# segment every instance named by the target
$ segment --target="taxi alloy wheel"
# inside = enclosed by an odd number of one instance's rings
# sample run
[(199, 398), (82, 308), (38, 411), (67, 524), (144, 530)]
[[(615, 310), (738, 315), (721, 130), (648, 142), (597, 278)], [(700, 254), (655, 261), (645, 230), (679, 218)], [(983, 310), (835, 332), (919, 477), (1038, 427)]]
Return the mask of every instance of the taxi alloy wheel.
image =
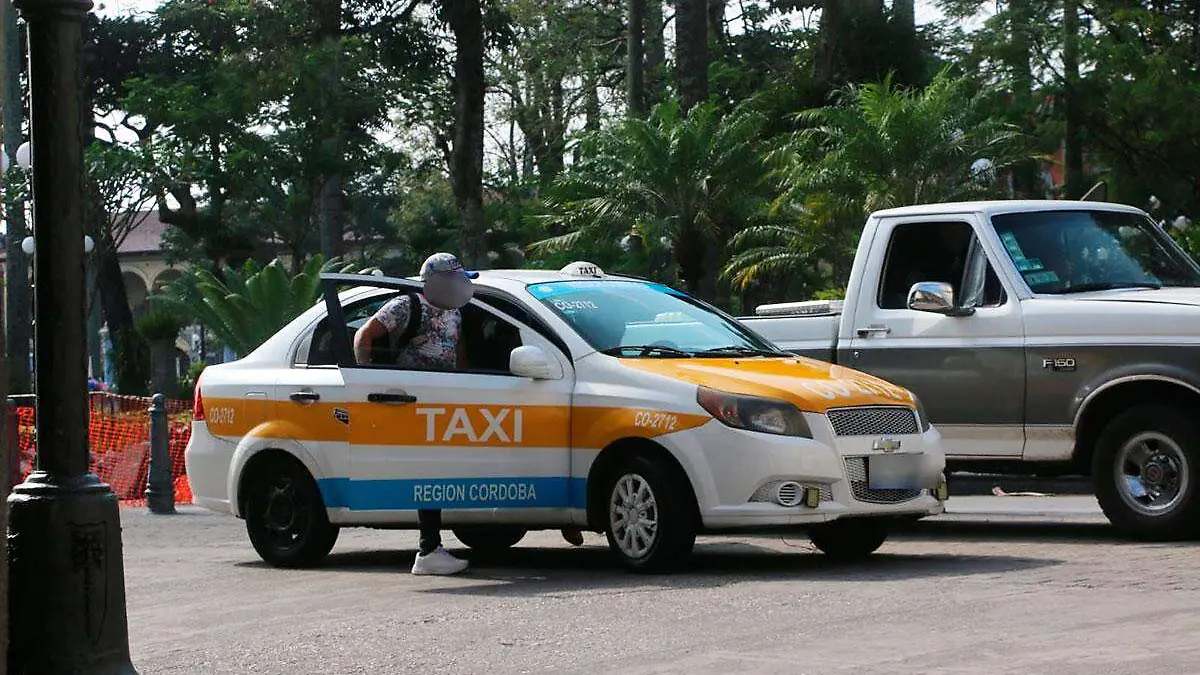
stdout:
[(322, 498), (314, 482), (305, 469), (296, 462), (277, 460), (265, 466), (252, 486), (246, 516), (246, 525), (252, 544), (262, 559), (272, 565), (282, 567), (305, 567), (315, 565), (328, 554), (337, 539), (338, 528), (329, 523)]
[(685, 490), (686, 479), (665, 462), (655, 458), (637, 456), (611, 472), (605, 504), (606, 535), (610, 548), (627, 568), (636, 571), (665, 571), (676, 566), (690, 553), (695, 541), (696, 530), (689, 506), (689, 496)]

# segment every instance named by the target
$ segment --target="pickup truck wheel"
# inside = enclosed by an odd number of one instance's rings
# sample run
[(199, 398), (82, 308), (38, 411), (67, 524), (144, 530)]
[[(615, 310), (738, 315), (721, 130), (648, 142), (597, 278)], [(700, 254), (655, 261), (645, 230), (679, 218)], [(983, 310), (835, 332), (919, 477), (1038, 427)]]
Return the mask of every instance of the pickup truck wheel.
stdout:
[(1200, 468), (1200, 425), (1190, 416), (1174, 406), (1149, 404), (1132, 407), (1115, 417), (1104, 430), (1097, 443), (1093, 460), (1093, 478), (1097, 499), (1110, 522), (1122, 533), (1138, 539), (1160, 541), (1188, 539), (1200, 534), (1200, 495), (1196, 471)]
[(499, 526), (489, 526), (487, 527), (465, 527), (452, 529), (456, 538), (471, 549), (485, 555), (492, 555), (501, 553), (511, 548), (521, 541), (527, 532), (524, 528)]
[(664, 461), (644, 456), (635, 456), (616, 468), (610, 475), (606, 491), (606, 535), (610, 548), (626, 568), (639, 572), (664, 572), (678, 567), (694, 547), (696, 532), (686, 480), (677, 475), (678, 471)]
[(294, 461), (273, 460), (256, 470), (256, 476), (249, 482), (245, 517), (247, 531), (253, 546), (263, 560), (276, 567), (293, 568), (311, 567), (320, 563), (330, 551), (337, 540), (339, 528), (329, 522), (324, 503), (316, 484), (303, 466)]
[(884, 518), (843, 518), (811, 527), (808, 532), (810, 540), (825, 555), (840, 561), (849, 561), (865, 559), (877, 550), (887, 539), (890, 529), (890, 523)]

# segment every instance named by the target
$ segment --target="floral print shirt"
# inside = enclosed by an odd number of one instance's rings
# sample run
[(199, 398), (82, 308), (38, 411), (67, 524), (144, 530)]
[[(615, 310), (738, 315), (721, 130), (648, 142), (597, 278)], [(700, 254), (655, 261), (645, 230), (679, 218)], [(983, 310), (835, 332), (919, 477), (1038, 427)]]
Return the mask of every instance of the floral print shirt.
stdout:
[[(416, 294), (422, 306), (422, 320), (417, 330), (406, 346), (400, 352), (397, 363), (400, 367), (444, 370), (457, 368), (457, 348), (460, 337), (461, 315), (458, 310), (445, 310), (432, 305), (420, 294)], [(410, 304), (409, 295), (401, 295), (385, 303), (373, 317), (395, 335), (403, 332), (409, 322)]]

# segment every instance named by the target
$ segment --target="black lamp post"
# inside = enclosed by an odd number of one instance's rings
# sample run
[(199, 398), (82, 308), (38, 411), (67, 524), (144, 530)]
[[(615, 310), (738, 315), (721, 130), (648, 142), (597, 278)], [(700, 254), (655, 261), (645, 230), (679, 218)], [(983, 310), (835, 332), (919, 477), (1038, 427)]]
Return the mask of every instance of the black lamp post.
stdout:
[(31, 137), (33, 153), (32, 182), (35, 285), (35, 311), (37, 467), (22, 484), (14, 488), (9, 500), (10, 631), (9, 668), (10, 675), (63, 674), (136, 675), (129, 653), (119, 510), (116, 497), (89, 469), (84, 251), (84, 125), (92, 124), (91, 114), (84, 114), (81, 60), (83, 22), (92, 5), (90, 0), (15, 0), (15, 4), (28, 26)]

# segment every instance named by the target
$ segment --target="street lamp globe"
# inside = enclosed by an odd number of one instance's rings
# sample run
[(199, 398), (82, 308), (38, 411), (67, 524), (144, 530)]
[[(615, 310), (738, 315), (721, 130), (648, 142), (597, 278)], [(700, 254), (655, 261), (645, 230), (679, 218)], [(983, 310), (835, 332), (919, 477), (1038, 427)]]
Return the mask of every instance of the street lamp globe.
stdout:
[(21, 248), (24, 253), (28, 255), (33, 255), (35, 251), (35, 240), (33, 236), (26, 236), (21, 243)]
[(88, 235), (84, 235), (84, 247), (85, 253), (90, 253), (94, 250), (95, 244), (93, 239)]
[(26, 141), (17, 148), (15, 160), (18, 166), (24, 169), (29, 169), (32, 165), (32, 149), (31, 142)]

